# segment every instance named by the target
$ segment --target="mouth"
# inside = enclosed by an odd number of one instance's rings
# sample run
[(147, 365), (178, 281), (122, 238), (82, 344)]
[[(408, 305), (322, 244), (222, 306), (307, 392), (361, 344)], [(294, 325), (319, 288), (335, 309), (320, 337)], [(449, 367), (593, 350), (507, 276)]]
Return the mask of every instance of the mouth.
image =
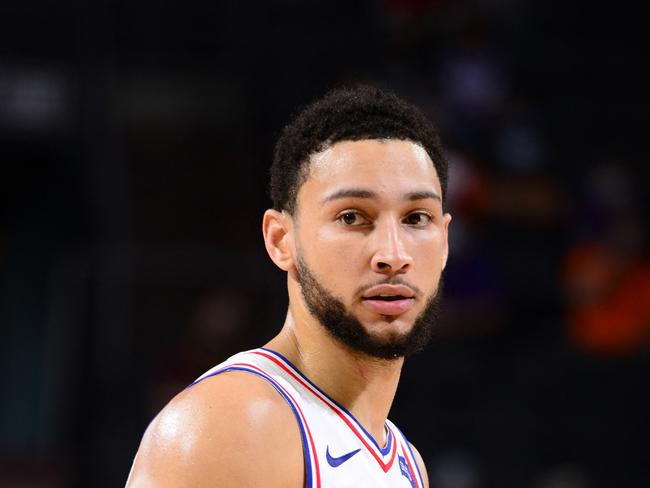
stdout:
[(411, 288), (403, 285), (378, 285), (367, 290), (361, 298), (362, 303), (365, 307), (378, 314), (389, 316), (394, 316), (402, 314), (412, 308), (415, 302), (415, 294)]
[(367, 308), (376, 313), (383, 315), (392, 316), (401, 314), (409, 310), (413, 306), (415, 299), (411, 297), (407, 297), (396, 295), (394, 296), (375, 296), (364, 298), (362, 300), (362, 304)]

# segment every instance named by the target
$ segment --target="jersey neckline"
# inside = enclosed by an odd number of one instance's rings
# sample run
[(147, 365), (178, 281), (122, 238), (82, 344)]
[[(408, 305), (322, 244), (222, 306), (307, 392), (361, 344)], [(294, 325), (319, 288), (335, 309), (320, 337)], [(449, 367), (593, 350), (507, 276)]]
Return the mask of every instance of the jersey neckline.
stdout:
[(392, 430), (386, 420), (384, 423), (387, 435), (386, 445), (382, 448), (375, 439), (356, 418), (352, 413), (338, 402), (332, 398), (305, 375), (289, 360), (285, 356), (278, 352), (265, 347), (262, 347), (257, 350), (263, 350), (276, 356), (282, 360), (296, 373), (330, 402), (333, 404), (348, 416), (373, 444), (383, 457), (387, 456), (391, 451), (393, 440), (393, 435)]

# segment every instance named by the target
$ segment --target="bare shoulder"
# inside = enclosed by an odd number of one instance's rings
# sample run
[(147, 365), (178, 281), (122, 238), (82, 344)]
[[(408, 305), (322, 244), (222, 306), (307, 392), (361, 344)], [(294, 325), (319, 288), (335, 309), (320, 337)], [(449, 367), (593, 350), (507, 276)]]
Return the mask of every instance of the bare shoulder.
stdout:
[(304, 463), (299, 429), (291, 408), (269, 383), (254, 375), (242, 372), (228, 372), (204, 380), (179, 394), (163, 409), (146, 430), (132, 467), (127, 486), (132, 487), (157, 486), (191, 487), (254, 486), (302, 487), (304, 480)]
[(413, 444), (409, 443), (412, 450), (419, 469), (422, 476), (425, 488), (429, 488), (429, 483), (428, 476), (425, 464), (421, 455), (418, 451)]

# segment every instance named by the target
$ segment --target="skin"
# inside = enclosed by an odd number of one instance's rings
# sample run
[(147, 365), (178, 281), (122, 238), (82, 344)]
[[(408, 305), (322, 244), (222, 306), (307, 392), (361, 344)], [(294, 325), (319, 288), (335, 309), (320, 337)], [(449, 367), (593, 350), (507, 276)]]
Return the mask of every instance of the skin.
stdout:
[[(289, 307), (282, 331), (265, 346), (280, 352), (325, 392), (348, 409), (382, 446), (387, 440), (384, 426), (399, 380), (404, 358), (378, 359), (356, 352), (334, 339), (310, 313), (301, 294), (295, 266), (300, 256), (324, 288), (344, 303), (348, 311), (356, 315), (367, 331), (382, 341), (407, 333), (429, 297), (435, 292), (448, 255), (447, 234), (451, 217), (442, 209), (440, 181), (429, 157), (420, 146), (409, 141), (391, 140), (342, 141), (311, 157), (309, 176), (298, 192), (295, 215), (267, 209), (262, 225), (266, 249), (274, 263), (287, 273)], [(239, 486), (304, 487), (304, 462), (299, 430), (291, 409), (269, 384), (253, 375), (233, 371), (207, 379), (175, 397), (154, 420), (145, 433), (126, 485), (130, 487), (153, 486)], [(362, 291), (365, 287), (396, 278), (418, 290), (412, 307), (400, 315), (387, 316), (378, 314), (363, 303)], [(413, 450), (427, 486), (426, 471), (421, 455)]]

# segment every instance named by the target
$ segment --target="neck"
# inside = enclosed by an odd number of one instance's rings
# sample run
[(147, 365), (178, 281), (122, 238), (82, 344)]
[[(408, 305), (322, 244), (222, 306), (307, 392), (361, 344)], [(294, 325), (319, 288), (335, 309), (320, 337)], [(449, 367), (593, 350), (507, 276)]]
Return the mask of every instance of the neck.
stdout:
[(403, 363), (403, 358), (392, 360), (377, 359), (352, 350), (332, 337), (317, 320), (307, 313), (296, 313), (290, 307), (282, 331), (266, 345), (284, 355), (304, 374), (322, 390), (352, 413), (355, 417), (378, 442), (382, 446), (386, 440), (384, 424), (395, 395)]

